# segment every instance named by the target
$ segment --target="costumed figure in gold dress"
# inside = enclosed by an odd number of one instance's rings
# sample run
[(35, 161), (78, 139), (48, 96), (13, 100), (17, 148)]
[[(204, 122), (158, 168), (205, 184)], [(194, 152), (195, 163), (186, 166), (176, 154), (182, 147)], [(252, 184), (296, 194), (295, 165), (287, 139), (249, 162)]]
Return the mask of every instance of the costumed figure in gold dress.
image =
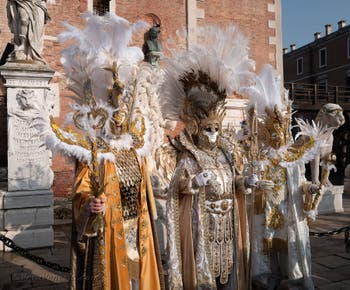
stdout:
[(164, 118), (185, 123), (185, 129), (171, 142), (178, 151), (177, 164), (169, 187), (167, 201), (167, 221), (169, 258), (168, 263), (169, 289), (245, 289), (246, 281), (246, 266), (248, 231), (245, 208), (245, 186), (247, 182), (255, 183), (254, 177), (249, 179), (236, 174), (234, 157), (232, 144), (222, 134), (222, 122), (225, 112), (225, 98), (235, 92), (254, 64), (248, 57), (247, 41), (235, 27), (228, 27), (225, 31), (216, 27), (208, 26), (197, 31), (199, 42), (182, 51), (173, 50), (173, 57), (169, 59), (162, 91), (161, 106)]
[(61, 59), (69, 83), (68, 87), (76, 93), (76, 104), (72, 105), (73, 112), (66, 116), (77, 129), (61, 129), (51, 117), (51, 127), (45, 129), (50, 147), (76, 158), (79, 163), (73, 190), (73, 220), (71, 258), (71, 282), (70, 289), (139, 289), (144, 290), (164, 288), (157, 238), (154, 223), (156, 213), (146, 158), (159, 135), (152, 132), (149, 103), (149, 99), (144, 95), (147, 78), (152, 70), (149, 64), (137, 65), (144, 57), (140, 48), (129, 46), (134, 32), (146, 26), (140, 22), (133, 24), (113, 14), (100, 16), (85, 13), (86, 27), (82, 31), (66, 23), (67, 31), (60, 35), (60, 41), (70, 41), (70, 46), (63, 50)]
[(296, 120), (299, 132), (294, 141), (291, 132), (291, 104), (288, 98), (288, 93), (282, 86), (271, 65), (266, 65), (255, 79), (255, 84), (249, 87), (241, 88), (240, 93), (250, 98), (250, 106), (248, 112), (248, 117), (251, 127), (251, 134), (257, 136), (258, 152), (255, 164), (260, 175), (259, 178), (272, 181), (274, 185), (272, 189), (268, 190), (258, 188), (254, 190), (253, 203), (251, 241), (251, 275), (253, 283), (253, 289), (282, 289), (278, 287), (295, 287), (299, 289), (314, 289), (311, 274), (311, 261), (308, 220), (315, 218), (315, 212), (310, 207), (315, 193), (319, 191), (319, 186), (306, 181), (304, 164), (312, 160), (321, 143), (330, 134), (327, 130), (314, 124), (309, 124), (302, 120)]

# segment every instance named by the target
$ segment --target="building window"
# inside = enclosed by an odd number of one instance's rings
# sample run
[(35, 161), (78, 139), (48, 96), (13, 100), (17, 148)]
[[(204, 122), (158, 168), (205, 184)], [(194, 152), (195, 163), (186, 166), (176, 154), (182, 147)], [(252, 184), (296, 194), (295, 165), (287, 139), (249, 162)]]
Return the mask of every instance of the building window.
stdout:
[(110, 11), (110, 0), (93, 0), (93, 12), (96, 14), (101, 16), (104, 15)]
[(347, 58), (350, 58), (350, 37), (348, 38), (347, 39)]
[(323, 48), (319, 50), (319, 66), (320, 68), (323, 67), (327, 66), (327, 49), (325, 48)]
[(297, 59), (297, 75), (301, 75), (303, 72), (303, 57), (301, 57)]
[(345, 85), (349, 87), (350, 87), (350, 71), (349, 69), (346, 73), (346, 80), (344, 81), (346, 81)]
[(323, 79), (319, 79), (318, 82), (318, 89), (323, 91), (327, 91), (328, 89), (328, 79), (326, 78), (321, 78)]

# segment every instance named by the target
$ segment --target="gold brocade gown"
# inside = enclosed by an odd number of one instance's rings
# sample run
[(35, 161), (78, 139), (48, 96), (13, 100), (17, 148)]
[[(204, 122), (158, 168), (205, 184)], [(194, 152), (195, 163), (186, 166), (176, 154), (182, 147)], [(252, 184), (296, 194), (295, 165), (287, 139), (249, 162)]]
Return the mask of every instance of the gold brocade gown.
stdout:
[(71, 289), (106, 289), (110, 290), (119, 289), (160, 289), (164, 288), (157, 238), (154, 226), (155, 205), (145, 160), (139, 160), (134, 150), (114, 151), (115, 157), (115, 163), (106, 160), (101, 171), (104, 187), (103, 195), (106, 199), (106, 209), (104, 215), (104, 228), (102, 236), (97, 237), (91, 228), (91, 217), (86, 210), (86, 206), (89, 201), (90, 182), (88, 166), (83, 165), (75, 180), (73, 203), (73, 215), (72, 257), (71, 264), (72, 269), (71, 282)]

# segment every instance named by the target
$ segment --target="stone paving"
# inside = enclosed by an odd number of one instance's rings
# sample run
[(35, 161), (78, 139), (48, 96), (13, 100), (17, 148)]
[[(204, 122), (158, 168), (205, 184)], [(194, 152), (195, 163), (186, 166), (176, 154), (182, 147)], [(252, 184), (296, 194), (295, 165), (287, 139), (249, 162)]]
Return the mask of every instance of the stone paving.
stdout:
[[(327, 237), (311, 237), (313, 279), (317, 290), (350, 290), (350, 253), (346, 253), (344, 245), (344, 233)], [(57, 272), (39, 265), (20, 256), (13, 252), (0, 252), (0, 290), (28, 289), (41, 290), (59, 290), (68, 289), (68, 273)], [(48, 261), (57, 263), (63, 266), (69, 266), (70, 225), (69, 220), (56, 219), (54, 227), (55, 237), (55, 243), (53, 249), (36, 249), (31, 251), (32, 254), (44, 257)], [(311, 225), (311, 231), (327, 231), (350, 225), (350, 196), (346, 196), (343, 200), (345, 212), (319, 216), (317, 221)]]
[[(350, 290), (350, 253), (345, 252), (344, 233), (341, 234), (328, 237), (312, 237), (311, 240), (312, 262), (312, 267), (313, 279), (315, 284), (315, 288), (321, 290)], [(311, 225), (311, 231), (319, 232), (330, 231), (346, 226), (350, 226), (350, 195), (343, 196), (344, 213), (325, 214), (319, 216), (316, 222)]]

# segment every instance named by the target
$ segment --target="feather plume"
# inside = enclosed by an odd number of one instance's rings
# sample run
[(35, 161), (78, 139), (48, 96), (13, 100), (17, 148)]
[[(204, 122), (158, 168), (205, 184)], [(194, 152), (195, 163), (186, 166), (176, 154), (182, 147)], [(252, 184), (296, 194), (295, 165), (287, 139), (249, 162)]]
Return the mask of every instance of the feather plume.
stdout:
[[(130, 46), (134, 34), (145, 29), (147, 25), (141, 21), (131, 24), (125, 19), (111, 13), (103, 17), (88, 13), (82, 14), (86, 21), (85, 28), (81, 30), (67, 23), (63, 24), (67, 30), (59, 35), (59, 42), (71, 41), (70, 46), (63, 50), (61, 60), (64, 67), (68, 86), (76, 95), (73, 99), (77, 102), (71, 105), (72, 112), (68, 113), (66, 123), (70, 125), (74, 124), (85, 134), (74, 133), (58, 128), (55, 133), (51, 127), (49, 117), (44, 107), (38, 109), (39, 113), (37, 123), (40, 127), (42, 134), (46, 136), (48, 147), (56, 151), (62, 151), (65, 155), (72, 156), (81, 161), (91, 163), (91, 153), (88, 146), (82, 145), (84, 141), (79, 142), (74, 138), (97, 138), (108, 144), (109, 148), (119, 149), (129, 149), (135, 145), (134, 133), (126, 132), (118, 136), (113, 136), (110, 125), (114, 120), (114, 114), (120, 109), (108, 103), (109, 91), (113, 83), (112, 67), (117, 67), (118, 79), (124, 86), (123, 96), (131, 92), (134, 102), (130, 112), (130, 124), (139, 112), (144, 116), (146, 132), (144, 138), (144, 145), (136, 150), (143, 156), (155, 151), (163, 137), (162, 120), (159, 116), (158, 96), (156, 88), (162, 79), (162, 74), (161, 70), (152, 69), (146, 65), (139, 67), (139, 63), (144, 57), (142, 50), (135, 46)], [(108, 159), (113, 161), (114, 156), (113, 152), (105, 152), (105, 147), (103, 152), (98, 153), (98, 160)], [(103, 127), (95, 130), (100, 118), (104, 118)], [(94, 114), (101, 111), (101, 114)]]
[[(177, 38), (171, 40), (168, 44), (168, 48), (173, 56), (166, 58), (167, 66), (165, 73), (165, 80), (161, 89), (162, 93), (161, 106), (164, 119), (175, 120), (181, 120), (182, 112), (185, 105), (186, 99), (189, 95), (201, 95), (199, 99), (208, 98), (207, 103), (211, 103), (214, 94), (205, 92), (207, 88), (200, 85), (190, 92), (184, 90), (183, 83), (178, 80), (191, 72), (195, 75), (199, 75), (200, 72), (208, 77), (212, 83), (217, 84), (217, 91), (230, 95), (240, 87), (246, 79), (250, 71), (254, 69), (254, 62), (248, 56), (248, 41), (235, 26), (230, 26), (225, 29), (210, 25), (200, 28), (196, 31), (198, 40), (196, 44), (192, 45), (187, 49), (180, 47), (187, 43), (187, 34), (183, 31), (177, 32)], [(201, 83), (199, 78), (198, 82)]]
[(244, 96), (248, 97), (250, 101), (248, 107), (258, 104), (257, 110), (259, 115), (265, 115), (265, 108), (270, 108), (268, 109), (273, 110), (276, 105), (280, 112), (286, 111), (288, 106), (290, 104), (288, 98), (288, 92), (282, 85), (280, 76), (276, 75), (274, 68), (269, 64), (264, 65), (259, 74), (253, 74), (252, 76), (254, 83), (249, 86), (244, 87), (244, 86), (239, 89), (239, 93)]
[(103, 17), (89, 13), (83, 13), (86, 23), (85, 30), (81, 30), (67, 23), (63, 24), (67, 30), (59, 35), (59, 41), (64, 42), (70, 40), (74, 41), (72, 45), (62, 51), (61, 61), (64, 67), (66, 76), (69, 81), (67, 86), (79, 96), (83, 96), (85, 82), (89, 79), (93, 80), (93, 95), (98, 99), (106, 101), (108, 93), (108, 89), (112, 84), (112, 74), (103, 68), (111, 68), (114, 61), (119, 68), (118, 75), (119, 79), (125, 84), (132, 79), (138, 62), (144, 58), (141, 48), (128, 45), (132, 42), (133, 33), (141, 29), (145, 29), (147, 25), (142, 21), (131, 24), (125, 19), (111, 13)]

